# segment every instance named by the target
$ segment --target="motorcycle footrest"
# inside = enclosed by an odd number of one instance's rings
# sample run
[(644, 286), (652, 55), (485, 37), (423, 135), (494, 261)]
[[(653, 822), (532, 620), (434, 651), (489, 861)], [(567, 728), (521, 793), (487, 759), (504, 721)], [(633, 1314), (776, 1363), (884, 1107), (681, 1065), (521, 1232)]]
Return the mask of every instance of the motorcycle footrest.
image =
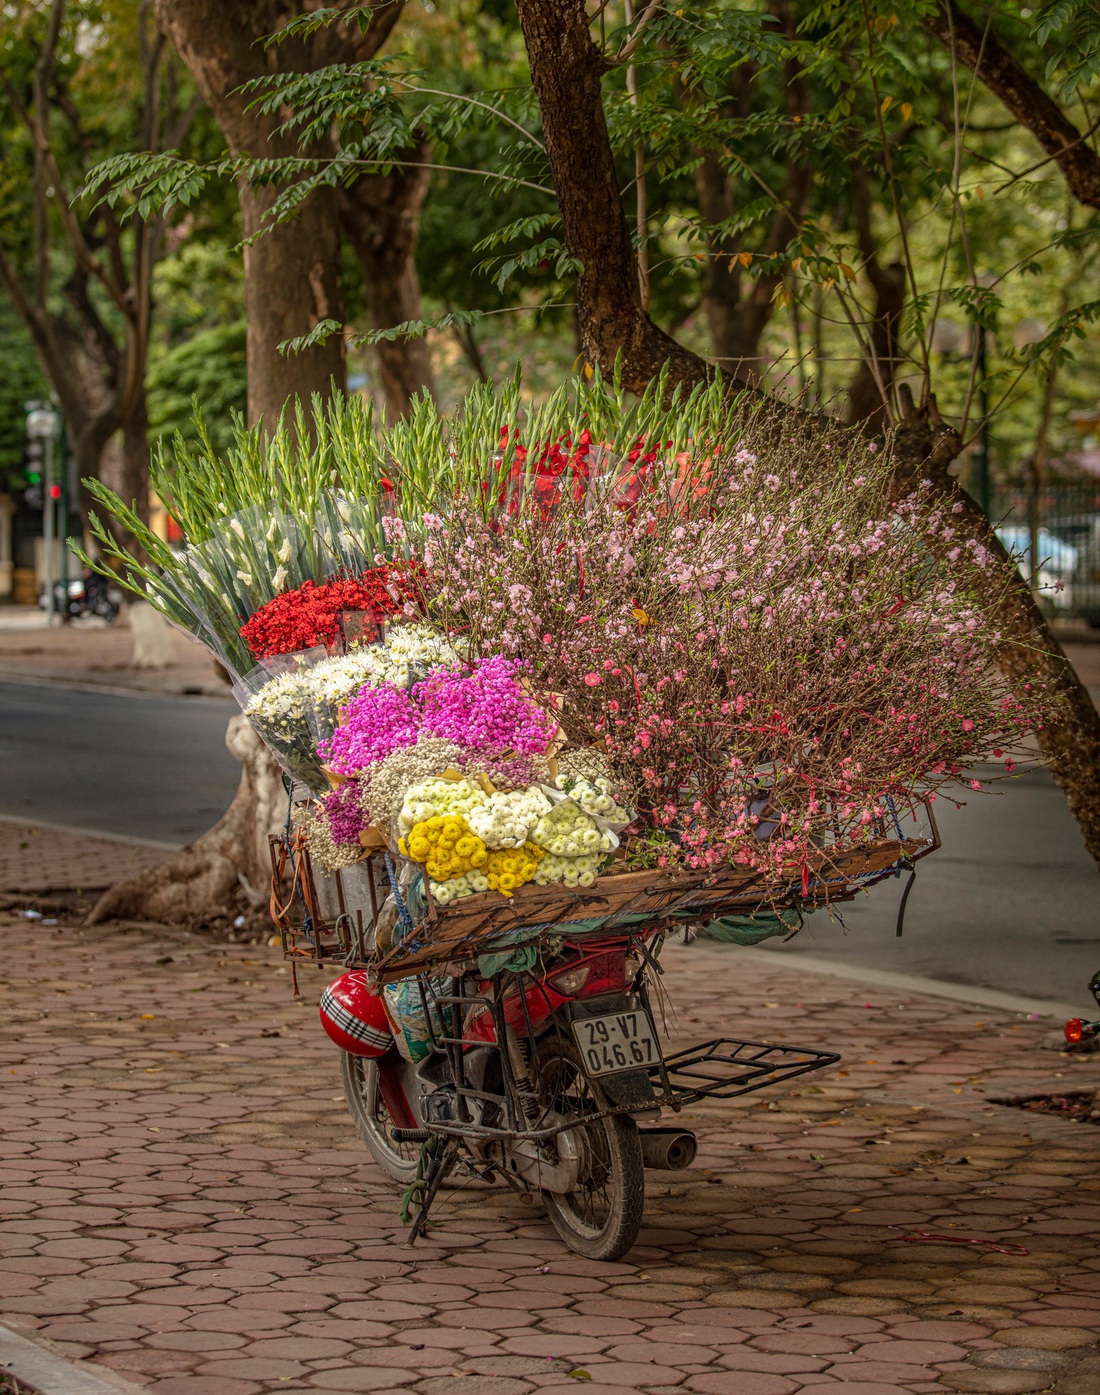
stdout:
[(403, 1128), (393, 1127), (390, 1134), (396, 1143), (426, 1143), (432, 1136), (429, 1130), (421, 1128)]

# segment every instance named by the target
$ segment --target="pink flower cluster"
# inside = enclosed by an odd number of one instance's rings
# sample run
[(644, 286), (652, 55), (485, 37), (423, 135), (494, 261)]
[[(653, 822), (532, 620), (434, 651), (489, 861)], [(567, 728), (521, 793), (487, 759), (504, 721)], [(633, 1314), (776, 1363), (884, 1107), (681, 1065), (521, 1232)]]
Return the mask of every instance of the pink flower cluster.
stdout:
[(524, 692), (518, 679), (524, 665), (498, 655), (477, 662), (469, 672), (437, 670), (413, 690), (422, 707), (424, 734), (451, 739), (471, 751), (505, 753), (539, 754), (545, 750), (556, 730), (557, 720), (540, 709)]
[(319, 743), (318, 750), (322, 762), (338, 773), (352, 775), (381, 760), (398, 748), (414, 745), (419, 734), (420, 720), (419, 712), (407, 692), (388, 685), (364, 688), (345, 707), (341, 723), (330, 739)]
[(368, 825), (360, 800), (360, 788), (358, 780), (352, 778), (342, 783), (322, 798), (324, 812), (334, 844), (342, 846), (358, 844), (360, 832)]

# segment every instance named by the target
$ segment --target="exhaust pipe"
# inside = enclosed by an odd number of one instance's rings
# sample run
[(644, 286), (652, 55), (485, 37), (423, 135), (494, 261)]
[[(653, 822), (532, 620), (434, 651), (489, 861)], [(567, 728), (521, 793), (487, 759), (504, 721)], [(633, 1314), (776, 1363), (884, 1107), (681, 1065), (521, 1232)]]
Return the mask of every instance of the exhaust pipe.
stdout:
[(667, 1128), (648, 1128), (639, 1130), (644, 1168), (656, 1170), (679, 1170), (689, 1167), (696, 1157), (697, 1141), (693, 1132), (671, 1127)]

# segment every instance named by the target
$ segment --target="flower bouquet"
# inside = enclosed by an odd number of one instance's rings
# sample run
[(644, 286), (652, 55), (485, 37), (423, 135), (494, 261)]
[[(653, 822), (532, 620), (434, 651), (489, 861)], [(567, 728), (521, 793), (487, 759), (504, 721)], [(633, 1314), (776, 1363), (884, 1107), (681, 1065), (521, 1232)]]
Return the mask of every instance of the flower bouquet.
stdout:
[[(746, 411), (717, 384), (663, 408), (658, 390), (628, 410), (597, 381), (525, 406), (514, 389), (480, 389), (447, 421), (427, 402), (393, 427), (364, 431), (363, 409), (342, 402), (294, 439), (278, 431), (226, 464), (177, 452), (175, 474), (162, 480), (189, 539), (181, 555), (152, 540), (139, 560), (98, 530), (133, 585), (174, 619), (202, 617), (197, 633), (246, 674), (245, 707), (288, 770), (320, 796), (298, 812), (303, 835), (320, 867), (336, 868), (382, 840), (401, 875), (401, 906), (426, 923), (489, 927), (535, 925), (638, 905), (658, 915), (734, 902), (785, 906), (829, 902), (931, 844), (903, 833), (941, 793), (981, 787), (973, 767), (997, 762), (1010, 775), (1054, 701), (1030, 676), (1024, 646), (1006, 678), (993, 659), (1005, 646), (989, 617), (1011, 578), (923, 485), (899, 498), (886, 451), (840, 430), (800, 434), (767, 413)], [(96, 487), (116, 519), (140, 533), (132, 515)]]

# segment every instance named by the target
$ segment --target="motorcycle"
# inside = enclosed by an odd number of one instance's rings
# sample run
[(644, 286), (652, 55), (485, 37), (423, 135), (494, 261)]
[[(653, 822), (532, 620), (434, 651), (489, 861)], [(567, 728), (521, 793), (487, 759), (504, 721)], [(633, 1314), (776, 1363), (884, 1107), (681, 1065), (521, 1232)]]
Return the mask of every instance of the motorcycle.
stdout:
[(420, 1059), (412, 1060), (396, 1044), (403, 1029), (386, 990), (372, 989), (363, 970), (352, 970), (328, 986), (320, 1002), (321, 1023), (341, 1048), (341, 1076), (346, 1099), (360, 1136), (384, 1174), (420, 1201), (409, 1243), (421, 1235), (437, 1191), (451, 1172), (506, 1185), (525, 1197), (541, 1197), (553, 1226), (568, 1247), (585, 1258), (608, 1261), (623, 1257), (635, 1243), (644, 1217), (644, 1170), (688, 1168), (696, 1154), (696, 1136), (687, 1128), (654, 1126), (666, 1106), (676, 1113), (692, 1101), (744, 1093), (838, 1061), (832, 1053), (723, 1038), (665, 1056), (652, 1014), (650, 987), (668, 926), (656, 926), (563, 939), (554, 953), (525, 968), (504, 968), (487, 976), (472, 968), (445, 979), (425, 974), (401, 984), (424, 1037)]
[[(85, 569), (80, 579), (60, 580), (54, 583), (54, 598), (53, 611), (66, 619), (81, 619), (92, 616), (102, 619), (108, 624), (114, 624), (118, 618), (123, 597), (120, 589), (107, 578)], [(47, 606), (46, 592), (44, 587), (39, 597), (39, 606), (45, 610)]]

